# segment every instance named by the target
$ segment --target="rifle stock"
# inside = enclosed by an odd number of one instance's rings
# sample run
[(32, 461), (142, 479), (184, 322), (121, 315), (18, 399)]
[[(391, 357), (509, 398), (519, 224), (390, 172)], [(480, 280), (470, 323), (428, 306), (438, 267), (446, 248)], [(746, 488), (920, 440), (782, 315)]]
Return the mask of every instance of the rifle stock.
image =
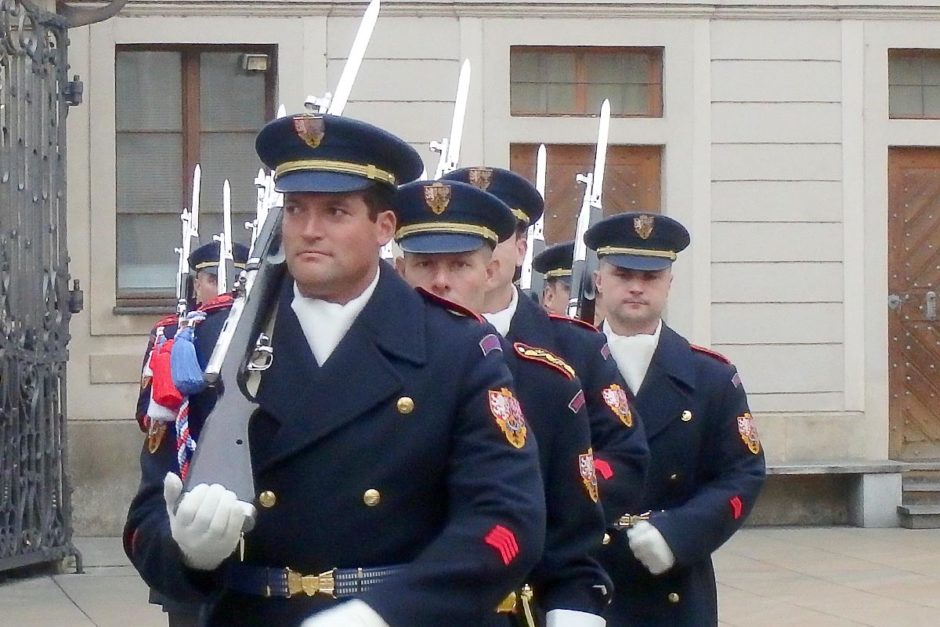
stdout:
[(186, 482), (187, 488), (203, 483), (218, 483), (235, 493), (239, 500), (250, 503), (255, 499), (255, 493), (248, 437), (249, 420), (258, 406), (249, 381), (252, 372), (266, 369), (273, 358), (270, 348), (270, 339), (264, 334), (286, 272), (286, 267), (280, 245), (281, 208), (275, 206), (270, 211), (256, 242), (257, 254), (253, 251), (245, 272), (236, 287), (235, 299), (204, 374), (207, 383), (216, 391), (217, 399), (202, 428)]

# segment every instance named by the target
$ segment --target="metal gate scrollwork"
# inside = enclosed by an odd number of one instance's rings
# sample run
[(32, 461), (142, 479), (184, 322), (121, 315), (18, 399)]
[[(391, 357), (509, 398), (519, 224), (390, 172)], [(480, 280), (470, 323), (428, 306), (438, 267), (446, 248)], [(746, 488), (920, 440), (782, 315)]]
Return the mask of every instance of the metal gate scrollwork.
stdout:
[(78, 289), (70, 290), (66, 238), (65, 118), (70, 104), (78, 104), (80, 83), (67, 80), (67, 23), (62, 17), (36, 8), (32, 3), (19, 0), (0, 0), (0, 571), (36, 563), (51, 562), (77, 553), (72, 545), (70, 490), (67, 468), (65, 379), (70, 315), (80, 309)]

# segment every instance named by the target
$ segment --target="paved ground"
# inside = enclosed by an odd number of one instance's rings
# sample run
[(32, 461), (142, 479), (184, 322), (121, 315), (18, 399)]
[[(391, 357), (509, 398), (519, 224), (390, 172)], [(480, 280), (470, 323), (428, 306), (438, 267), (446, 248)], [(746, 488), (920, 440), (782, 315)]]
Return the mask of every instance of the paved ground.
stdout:
[[(794, 529), (745, 529), (717, 553), (721, 624), (728, 627), (842, 627), (863, 625), (877, 627), (937, 627), (940, 623), (940, 530), (826, 528)], [(0, 624), (5, 626), (54, 627), (164, 627), (167, 621), (158, 608), (148, 605), (146, 588), (126, 561), (117, 538), (78, 538), (76, 543), (84, 555), (86, 573), (13, 577), (0, 580)]]

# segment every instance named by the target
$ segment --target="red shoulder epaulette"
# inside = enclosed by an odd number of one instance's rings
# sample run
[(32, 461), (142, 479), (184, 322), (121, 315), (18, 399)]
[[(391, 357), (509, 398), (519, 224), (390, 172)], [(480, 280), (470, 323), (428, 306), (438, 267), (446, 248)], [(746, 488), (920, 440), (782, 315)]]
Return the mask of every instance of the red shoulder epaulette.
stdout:
[(415, 290), (427, 300), (457, 315), (473, 318), (481, 323), (485, 322), (484, 318), (473, 311), (457, 303), (445, 298), (432, 293), (420, 287)]
[(698, 345), (690, 344), (690, 348), (696, 351), (710, 356), (718, 360), (727, 364), (732, 364), (731, 360), (725, 356), (717, 352), (707, 348)]
[(526, 360), (542, 364), (548, 366), (564, 375), (567, 379), (572, 380), (575, 376), (575, 370), (566, 362), (561, 358), (546, 349), (535, 347), (519, 342), (515, 342), (513, 346), (517, 354)]
[(201, 306), (197, 310), (207, 313), (231, 307), (234, 301), (233, 297), (229, 293), (219, 295)]
[(574, 324), (595, 332), (601, 332), (598, 328), (592, 324), (583, 320), (565, 315), (549, 313), (549, 318), (556, 320)]

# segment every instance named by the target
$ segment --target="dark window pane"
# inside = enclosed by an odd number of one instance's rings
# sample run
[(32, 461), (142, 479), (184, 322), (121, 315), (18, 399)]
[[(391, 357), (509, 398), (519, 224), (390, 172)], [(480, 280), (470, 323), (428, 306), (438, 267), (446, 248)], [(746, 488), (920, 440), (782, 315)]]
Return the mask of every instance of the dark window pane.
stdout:
[(119, 132), (125, 130), (168, 130), (179, 131), (181, 127), (181, 100), (182, 86), (180, 53), (164, 51), (118, 51), (116, 58), (116, 128)]
[(201, 137), (200, 161), (202, 169), (202, 207), (208, 212), (222, 210), (222, 186), (225, 179), (229, 180), (232, 193), (231, 197), (233, 211), (255, 211), (257, 196), (254, 180), (261, 165), (254, 148), (256, 132), (244, 133), (203, 133)]
[(181, 223), (178, 215), (117, 215), (118, 254), (118, 269), (117, 286), (122, 295), (132, 296), (135, 292), (152, 292), (156, 289), (172, 293), (175, 289), (178, 258), (173, 249), (179, 245), (181, 234)]
[(265, 73), (246, 73), (240, 66), (241, 52), (207, 52), (200, 55), (200, 92), (202, 129), (206, 131), (227, 130), (259, 130), (265, 122)]
[(908, 116), (922, 116), (924, 112), (923, 105), (923, 88), (919, 87), (894, 86), (889, 88), (889, 110), (891, 116), (907, 117)]
[(182, 135), (178, 133), (127, 133), (118, 133), (116, 140), (117, 174), (117, 203), (119, 212), (146, 210), (180, 213), (181, 191)]

